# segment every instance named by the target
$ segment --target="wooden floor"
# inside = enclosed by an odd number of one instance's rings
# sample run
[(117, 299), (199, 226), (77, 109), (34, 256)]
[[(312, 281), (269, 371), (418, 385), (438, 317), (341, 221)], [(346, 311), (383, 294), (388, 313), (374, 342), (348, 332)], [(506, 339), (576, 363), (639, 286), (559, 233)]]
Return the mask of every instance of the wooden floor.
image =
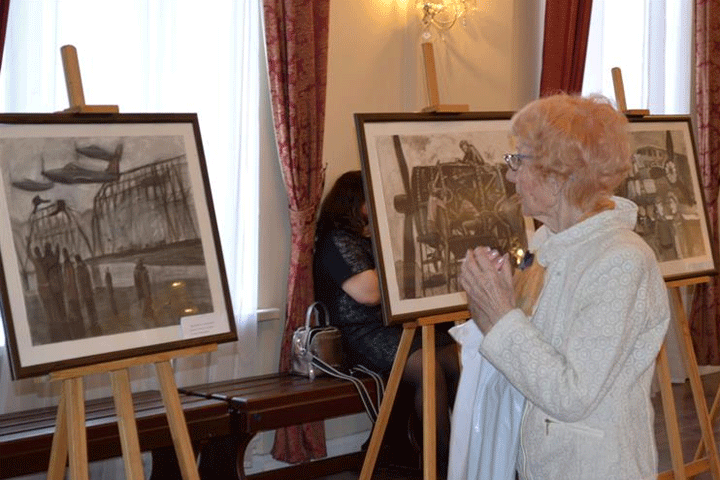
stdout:
[[(682, 384), (675, 384), (673, 387), (685, 458), (685, 462), (691, 461), (701, 435), (689, 382)], [(656, 411), (656, 438), (659, 455), (659, 471), (665, 471), (671, 469), (671, 464), (660, 396), (659, 392), (653, 399)], [(422, 476), (421, 472), (415, 472), (394, 468), (385, 468), (378, 466), (371, 477), (375, 480), (420, 480)], [(720, 372), (701, 377), (705, 387), (706, 400), (709, 409), (720, 384)], [(359, 475), (359, 471), (348, 471), (323, 477), (317, 480), (356, 480)], [(720, 420), (714, 426), (716, 442), (720, 443)], [(705, 472), (695, 477), (695, 480), (711, 480), (710, 472)]]

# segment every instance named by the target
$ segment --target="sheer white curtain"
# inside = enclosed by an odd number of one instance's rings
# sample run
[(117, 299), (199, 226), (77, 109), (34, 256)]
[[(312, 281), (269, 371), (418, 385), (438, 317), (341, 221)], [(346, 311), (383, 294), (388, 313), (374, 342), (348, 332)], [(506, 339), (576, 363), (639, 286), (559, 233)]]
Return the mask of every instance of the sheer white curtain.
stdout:
[[(256, 340), (258, 196), (258, 173), (260, 32), (261, 14), (258, 0), (214, 0), (209, 2), (137, 0), (98, 1), (94, 0), (12, 0), (0, 82), (0, 112), (50, 112), (64, 110), (68, 105), (60, 52), (61, 45), (71, 44), (77, 48), (86, 104), (118, 104), (121, 113), (146, 112), (197, 112), (240, 341), (221, 345), (216, 353), (177, 361), (175, 367), (178, 384), (186, 385), (252, 374)], [(36, 406), (51, 405), (57, 402), (58, 386), (32, 380), (11, 382), (4, 340), (0, 333), (0, 413)], [(155, 373), (149, 367), (131, 370), (133, 390), (155, 387)], [(106, 375), (86, 380), (86, 398), (112, 395)], [(106, 468), (93, 474), (93, 478), (116, 478), (114, 470)]]
[(611, 74), (612, 67), (621, 67), (628, 109), (649, 109), (652, 114), (686, 114), (690, 112), (691, 100), (692, 58), (692, 18), (693, 6), (691, 0), (594, 0), (590, 28), (583, 88), (583, 94), (600, 93), (611, 99), (615, 98)]

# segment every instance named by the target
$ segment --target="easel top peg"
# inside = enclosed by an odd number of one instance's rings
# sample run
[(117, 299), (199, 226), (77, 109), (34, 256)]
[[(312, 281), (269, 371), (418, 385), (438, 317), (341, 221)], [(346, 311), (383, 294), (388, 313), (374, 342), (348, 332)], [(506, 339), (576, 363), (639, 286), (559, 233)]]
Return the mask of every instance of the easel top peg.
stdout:
[(430, 99), (430, 105), (421, 110), (425, 113), (457, 113), (469, 111), (469, 105), (465, 104), (440, 104), (437, 77), (434, 54), (433, 45), (427, 41), (422, 44), (423, 54), (423, 59), (425, 67), (427, 86)]
[(616, 101), (618, 109), (627, 116), (634, 117), (640, 117), (649, 115), (650, 113), (648, 109), (640, 109), (628, 110), (627, 108), (624, 87), (621, 70), (619, 67), (613, 67), (611, 70)]
[(69, 113), (94, 114), (112, 114), (119, 113), (119, 109), (117, 105), (86, 105), (85, 101), (76, 48), (71, 45), (66, 45), (61, 48), (61, 53), (70, 107), (62, 112)]

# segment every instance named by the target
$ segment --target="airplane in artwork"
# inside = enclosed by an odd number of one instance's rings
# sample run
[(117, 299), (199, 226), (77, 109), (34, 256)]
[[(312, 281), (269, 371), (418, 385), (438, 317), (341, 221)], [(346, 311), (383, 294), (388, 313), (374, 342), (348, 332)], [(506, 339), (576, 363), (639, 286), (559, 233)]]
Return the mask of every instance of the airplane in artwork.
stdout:
[(42, 175), (54, 182), (66, 184), (89, 183), (104, 183), (118, 180), (120, 175), (119, 168), (119, 163), (122, 155), (123, 145), (119, 143), (114, 152), (110, 152), (102, 148), (95, 145), (84, 147), (76, 147), (76, 153), (92, 159), (103, 160), (108, 162), (108, 167), (104, 170), (98, 170), (90, 169), (74, 162), (70, 162), (61, 168), (57, 169), (45, 170), (43, 160)]
[[(12, 180), (12, 174), (11, 176), (11, 185), (16, 188), (29, 192), (40, 192), (45, 191), (50, 189), (54, 186), (54, 182), (50, 181), (37, 180), (31, 178), (25, 177), (20, 180)], [(41, 161), (45, 161), (42, 158)]]
[(53, 187), (54, 183), (53, 181), (39, 181), (26, 178), (21, 179), (23, 180), (15, 181), (11, 182), (12, 186), (20, 189), (25, 191), (34, 192), (46, 191)]

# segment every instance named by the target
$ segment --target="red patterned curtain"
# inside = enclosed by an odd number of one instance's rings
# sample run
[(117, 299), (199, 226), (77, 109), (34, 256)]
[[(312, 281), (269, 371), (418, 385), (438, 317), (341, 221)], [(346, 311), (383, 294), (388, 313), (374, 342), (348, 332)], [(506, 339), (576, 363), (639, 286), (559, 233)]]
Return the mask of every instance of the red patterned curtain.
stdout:
[(4, 44), (6, 35), (8, 21), (10, 0), (0, 0), (0, 64), (1, 66), (4, 48)]
[(582, 89), (583, 78), (592, 5), (592, 0), (546, 0), (546, 7), (544, 33), (543, 61), (540, 90), (540, 97), (562, 91), (568, 93), (580, 93)]
[[(324, 169), (322, 165), (322, 153), (325, 107), (329, 19), (329, 0), (264, 0), (264, 8), (269, 77), (274, 123), (281, 165), (288, 196), (292, 240), (285, 328), (281, 348), (280, 371), (290, 370), (290, 341), (293, 331), (304, 323), (304, 312), (313, 300), (312, 262), (316, 217), (324, 186)], [(277, 430), (272, 454), (275, 459), (293, 463), (326, 456), (324, 425), (321, 421)]]
[[(718, 197), (720, 173), (720, 98), (717, 94), (720, 89), (720, 0), (695, 0), (695, 55), (697, 126), (698, 132), (697, 145), (702, 185), (707, 204), (712, 244), (718, 246)], [(696, 286), (690, 317), (690, 325), (696, 355), (699, 365), (720, 365), (720, 282), (717, 276), (713, 276), (711, 282)]]

